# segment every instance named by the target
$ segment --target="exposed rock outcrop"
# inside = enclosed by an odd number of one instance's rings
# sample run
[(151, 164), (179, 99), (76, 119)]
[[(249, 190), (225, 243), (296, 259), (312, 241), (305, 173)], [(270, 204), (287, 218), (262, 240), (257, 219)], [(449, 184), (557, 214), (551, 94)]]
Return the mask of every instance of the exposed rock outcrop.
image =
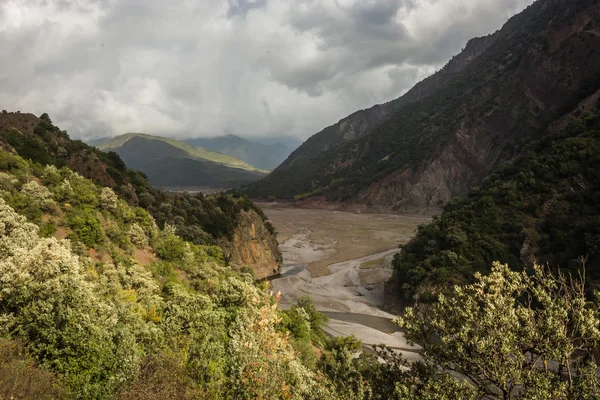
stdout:
[(241, 212), (237, 219), (237, 225), (231, 241), (222, 240), (219, 244), (223, 249), (224, 253), (230, 264), (235, 268), (250, 267), (254, 272), (256, 279), (262, 279), (279, 274), (281, 272), (282, 256), (278, 248), (278, 244), (276, 239), (267, 228), (264, 222), (258, 214), (253, 210)]

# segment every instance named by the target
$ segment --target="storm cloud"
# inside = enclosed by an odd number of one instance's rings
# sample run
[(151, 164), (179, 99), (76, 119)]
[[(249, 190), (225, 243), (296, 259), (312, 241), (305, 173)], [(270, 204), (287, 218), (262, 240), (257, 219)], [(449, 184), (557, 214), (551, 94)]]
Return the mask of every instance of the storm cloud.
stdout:
[(186, 137), (231, 134), (246, 136), (267, 136), (288, 135), (305, 138), (357, 110), (398, 97), (418, 81), (441, 67), (473, 37), (488, 34), (499, 28), (511, 16), (531, 4), (530, 0), (120, 0), (0, 0), (0, 108), (40, 114), (48, 111), (56, 124), (78, 138), (110, 136), (132, 131)]

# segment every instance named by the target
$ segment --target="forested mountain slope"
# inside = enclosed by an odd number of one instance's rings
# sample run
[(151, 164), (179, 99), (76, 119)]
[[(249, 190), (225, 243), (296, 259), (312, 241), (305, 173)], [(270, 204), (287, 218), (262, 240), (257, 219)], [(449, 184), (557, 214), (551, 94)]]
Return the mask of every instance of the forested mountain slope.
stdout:
[(499, 261), (517, 270), (532, 266), (534, 262), (577, 274), (578, 270), (585, 264), (589, 288), (596, 288), (600, 280), (600, 108), (599, 96), (595, 96), (559, 125), (549, 130), (547, 135), (526, 147), (520, 156), (502, 165), (466, 198), (454, 200), (444, 207), (444, 212), (429, 225), (421, 227), (415, 238), (405, 246), (394, 261), (394, 275), (385, 289), (390, 301), (432, 300), (439, 292), (448, 292), (453, 285), (472, 281), (474, 272), (488, 273), (492, 262)]
[[(217, 194), (212, 196), (192, 195), (186, 193), (174, 194), (153, 188), (144, 174), (127, 167), (115, 152), (103, 152), (80, 141), (71, 140), (66, 132), (54, 126), (46, 113), (40, 119), (31, 114), (15, 113), (2, 113), (0, 117), (0, 148), (16, 153), (26, 159), (30, 159), (43, 165), (52, 165), (59, 168), (67, 167), (100, 185), (112, 188), (132, 205), (138, 205), (148, 210), (162, 229), (167, 224), (174, 226), (178, 235), (194, 244), (218, 244), (223, 247), (226, 255), (239, 267), (248, 266), (255, 269), (257, 279), (275, 274), (279, 271), (281, 259), (272, 227), (264, 222), (267, 217), (244, 196), (235, 197)], [(252, 229), (252, 224), (259, 225), (260, 229)], [(256, 237), (250, 237), (249, 232), (256, 232)], [(248, 239), (243, 241), (235, 239), (241, 237)]]
[[(549, 275), (537, 266), (532, 274), (522, 274), (496, 264), (490, 277), (477, 277), (477, 285), (455, 289), (456, 298), (438, 303), (424, 312), (408, 312), (401, 321), (409, 338), (423, 345), (423, 360), (410, 364), (389, 348), (375, 346), (376, 354), (358, 352), (363, 346), (353, 337), (326, 337), (323, 327), (328, 321), (306, 297), (287, 310), (281, 310), (266, 283), (256, 283), (251, 274), (232, 271), (218, 246), (189, 243), (177, 236), (172, 224), (160, 229), (148, 211), (130, 204), (108, 187), (101, 187), (67, 168), (39, 164), (2, 150), (0, 154), (0, 385), (0, 398), (55, 400), (269, 399), (320, 400), (399, 400), (523, 398), (592, 399), (600, 394), (594, 355), (600, 346), (597, 306), (581, 294), (577, 281)], [(569, 129), (584, 143), (564, 143), (580, 160), (597, 158), (598, 148), (585, 140), (598, 137), (598, 117), (585, 115), (582, 124)], [(546, 360), (561, 354), (557, 370), (545, 368), (531, 354)], [(471, 376), (471, 380), (457, 379), (453, 373)], [(569, 381), (561, 371), (574, 371)], [(579, 164), (571, 166), (587, 177)]]
[(267, 173), (235, 157), (196, 146), (173, 139), (162, 137), (136, 133), (131, 133), (116, 137), (98, 147), (102, 150), (116, 152), (129, 168), (144, 172), (154, 186), (213, 186), (229, 188), (250, 182), (265, 176)]
[(493, 37), (493, 42), (473, 61), (430, 95), (414, 103), (405, 105), (388, 117), (367, 135), (328, 150), (306, 162), (297, 162), (284, 169), (278, 169), (262, 180), (248, 186), (246, 193), (253, 197), (274, 196), (285, 198), (302, 198), (315, 197), (331, 201), (351, 203), (366, 209), (402, 212), (434, 212), (454, 197), (465, 195), (482, 181), (500, 162), (512, 158), (530, 141), (543, 136), (547, 125), (561, 116), (598, 89), (600, 80), (600, 5), (594, 0), (539, 0), (520, 14), (512, 18)]

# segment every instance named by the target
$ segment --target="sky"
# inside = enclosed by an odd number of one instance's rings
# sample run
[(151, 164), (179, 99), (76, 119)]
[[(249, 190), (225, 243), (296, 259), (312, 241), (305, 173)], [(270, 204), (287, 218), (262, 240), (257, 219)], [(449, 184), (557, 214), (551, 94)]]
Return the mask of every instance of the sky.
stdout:
[(439, 69), (473, 37), (486, 35), (500, 28), (507, 19), (531, 4), (533, 0), (9, 0), (0, 1), (0, 108), (15, 111), (49, 114), (56, 125), (67, 130), (72, 137), (86, 139), (132, 132), (141, 132), (187, 138), (234, 134), (247, 137), (290, 136), (304, 139), (357, 110), (397, 98), (416, 83)]

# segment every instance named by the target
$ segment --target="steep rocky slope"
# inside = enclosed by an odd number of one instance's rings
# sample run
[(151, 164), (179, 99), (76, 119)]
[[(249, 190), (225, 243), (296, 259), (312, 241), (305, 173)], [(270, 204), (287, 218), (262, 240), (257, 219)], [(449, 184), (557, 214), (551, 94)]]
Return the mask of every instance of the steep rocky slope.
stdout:
[(319, 132), (308, 139), (282, 163), (278, 170), (283, 170), (295, 164), (307, 161), (328, 150), (348, 141), (358, 138), (368, 133), (390, 115), (405, 105), (411, 104), (431, 94), (450, 80), (474, 60), (495, 41), (496, 33), (485, 37), (471, 39), (467, 44), (464, 50), (445, 65), (440, 71), (418, 83), (406, 93), (400, 97), (384, 104), (376, 105), (368, 109), (358, 111)]
[(368, 134), (328, 150), (306, 162), (296, 162), (286, 168), (278, 169), (264, 179), (248, 187), (247, 193), (255, 197), (272, 195), (283, 198), (321, 198), (327, 201), (339, 201), (373, 210), (392, 210), (398, 212), (435, 212), (454, 197), (465, 195), (482, 181), (499, 162), (515, 157), (525, 144), (544, 134), (544, 128), (576, 105), (579, 101), (597, 90), (600, 80), (600, 6), (593, 0), (539, 0), (520, 14), (512, 18), (490, 40), (489, 46), (463, 69), (429, 95), (416, 102), (402, 106)]
[(59, 168), (67, 167), (100, 185), (112, 188), (132, 205), (138, 205), (149, 211), (161, 229), (167, 224), (175, 227), (177, 234), (183, 238), (198, 245), (211, 244), (219, 244), (230, 253), (237, 268), (245, 266), (257, 269), (257, 275), (264, 275), (265, 262), (249, 257), (235, 257), (246, 252), (245, 232), (251, 232), (253, 223), (257, 233), (252, 245), (255, 250), (271, 262), (269, 269), (278, 271), (281, 256), (276, 246), (271, 245), (275, 242), (272, 229), (265, 225), (266, 218), (258, 208), (244, 196), (238, 195), (232, 196), (217, 194), (205, 197), (201, 193), (193, 195), (186, 193), (172, 194), (153, 188), (144, 174), (127, 168), (118, 155), (113, 152), (105, 153), (80, 141), (71, 140), (66, 132), (53, 125), (46, 113), (39, 118), (31, 114), (11, 113), (0, 113), (0, 147), (6, 150), (43, 165), (53, 165)]
[(219, 243), (223, 250), (225, 256), (231, 265), (238, 268), (250, 265), (257, 280), (280, 274), (283, 260), (278, 248), (278, 242), (265, 225), (259, 215), (253, 211), (242, 211), (238, 217), (238, 224), (230, 240), (224, 240)]

